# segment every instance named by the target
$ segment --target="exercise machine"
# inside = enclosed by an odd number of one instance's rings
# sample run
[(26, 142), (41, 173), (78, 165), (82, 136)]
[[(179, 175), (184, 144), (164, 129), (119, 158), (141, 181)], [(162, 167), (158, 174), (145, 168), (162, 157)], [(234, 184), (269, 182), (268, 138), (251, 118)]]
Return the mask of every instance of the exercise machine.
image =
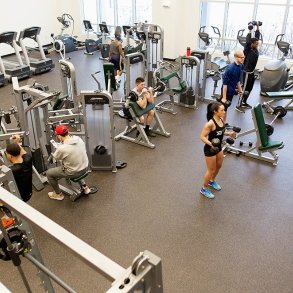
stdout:
[[(211, 59), (211, 55), (208, 51), (200, 50), (193, 50), (190, 55), (195, 57), (199, 60), (200, 64), (199, 81), (198, 92), (199, 100), (210, 103), (211, 102), (215, 102), (217, 97), (216, 90), (218, 86), (218, 81), (221, 80), (221, 76), (225, 69), (228, 65), (227, 61), (223, 60), (222, 58), (212, 61)], [(213, 92), (208, 97), (206, 94), (207, 80), (208, 76), (212, 78), (214, 82)]]
[(4, 61), (0, 53), (0, 70), (4, 75), (5, 79), (6, 79), (10, 82), (12, 81), (12, 77), (17, 77), (19, 80), (22, 79), (30, 77), (32, 73), (30, 68), (28, 65), (24, 64), (21, 58), (18, 47), (16, 42), (17, 32), (12, 31), (6, 32), (0, 34), (0, 45), (2, 44), (6, 44), (11, 46), (14, 50), (15, 55), (17, 59), (17, 61), (13, 61), (6, 57)]
[[(144, 130), (144, 126), (140, 122), (139, 117), (145, 114), (151, 110), (155, 110), (154, 118), (154, 122), (151, 128), (152, 132), (166, 137), (170, 137), (170, 133), (166, 131), (155, 109), (155, 104), (149, 103), (145, 109), (141, 109), (136, 102), (130, 102), (129, 106), (130, 106), (129, 110), (131, 117), (125, 116), (123, 110), (119, 111), (119, 116), (126, 120), (126, 126), (124, 130), (119, 134), (115, 136), (115, 140), (119, 140), (122, 139), (134, 143), (153, 149), (155, 146), (149, 139)], [(133, 138), (133, 132), (137, 133)]]
[[(4, 85), (5, 84), (5, 80), (4, 75), (1, 71), (1, 64), (0, 66), (0, 87)], [(1, 62), (2, 60), (0, 60), (0, 64)], [(0, 58), (1, 59), (1, 55)]]
[[(278, 115), (279, 118), (284, 118), (282, 117), (286, 116), (288, 110), (293, 110), (293, 92), (291, 91), (282, 91), (278, 92), (265, 92), (263, 96), (272, 99), (266, 102), (263, 102), (262, 106), (264, 107), (267, 112), (274, 115)], [(277, 102), (283, 101), (284, 100), (288, 100), (285, 104), (276, 106), (273, 105)]]
[[(159, 62), (160, 66), (154, 71), (154, 88), (159, 90), (161, 94), (165, 94), (169, 95), (170, 99), (162, 101), (155, 106), (158, 111), (165, 111), (172, 114), (177, 114), (173, 108), (173, 104), (174, 105), (182, 106), (188, 108), (196, 109), (197, 105), (198, 94), (199, 88), (200, 64), (200, 60), (196, 57), (192, 56), (183, 56), (179, 58), (179, 71), (172, 63), (165, 61)], [(171, 86), (172, 79), (176, 79), (176, 86)], [(159, 72), (167, 72), (167, 74), (161, 76)], [(177, 95), (177, 99), (173, 98)]]
[(213, 50), (210, 54), (212, 55), (215, 51), (217, 49), (221, 49), (221, 44), (220, 46), (221, 38), (221, 34), (219, 28), (214, 26), (211, 26), (215, 35), (217, 36), (216, 39), (217, 40), (216, 43), (213, 43), (213, 38), (211, 38), (209, 34), (206, 32), (205, 31), (206, 26), (201, 26), (198, 34), (200, 42), (201, 41), (205, 44), (202, 47), (201, 45), (199, 41), (199, 44), (199, 48), (203, 50), (207, 50), (208, 48), (212, 48)]
[[(53, 48), (58, 52), (65, 50), (66, 54), (77, 50), (77, 46), (76, 45), (77, 41), (76, 40), (73, 36), (74, 26), (74, 20), (72, 16), (69, 14), (65, 13), (60, 16), (62, 17), (57, 17), (57, 20), (62, 24), (61, 33), (55, 37), (54, 38), (54, 33), (50, 34), (53, 39)], [(70, 35), (68, 34), (64, 34), (64, 30), (70, 28), (68, 27), (72, 26), (72, 31)]]
[[(52, 59), (48, 58), (46, 58), (39, 36), (41, 29), (40, 27), (30, 27), (21, 31), (19, 35), (18, 42), (22, 50), (22, 54), (24, 55), (25, 64), (29, 66), (33, 74), (38, 74), (49, 71), (55, 67), (55, 66)], [(38, 50), (41, 56), (41, 58), (40, 59), (32, 58), (28, 56), (28, 52), (24, 42), (25, 39), (30, 39), (37, 43), (38, 46)]]
[(139, 23), (136, 30), (136, 34), (138, 38), (142, 43), (141, 47), (146, 49), (141, 51), (145, 54), (146, 66), (147, 76), (146, 80), (148, 86), (154, 87), (154, 81), (153, 79), (154, 71), (158, 68), (160, 60), (163, 60), (164, 38), (164, 32), (162, 28), (158, 25), (154, 24), (143, 23)]
[[(87, 37), (86, 35), (85, 45), (85, 49), (84, 54), (91, 55), (95, 54), (93, 53), (99, 50), (102, 43), (102, 37), (101, 39), (102, 34), (95, 32), (90, 21), (88, 20), (83, 20), (83, 23), (85, 30)], [(91, 33), (95, 34), (98, 39), (96, 40), (90, 38), (90, 33)]]
[[(5, 166), (0, 166), (0, 179), (1, 185), (4, 184), (5, 189), (0, 186), (0, 200), (5, 206), (5, 212), (8, 216), (10, 221), (0, 221), (0, 231), (1, 250), (9, 262), (10, 258), (13, 264), (18, 270), (27, 292), (32, 292), (29, 281), (32, 278), (27, 278), (23, 269), (21, 261), (24, 258), (29, 261), (37, 268), (41, 283), (44, 288), (44, 292), (52, 293), (56, 292), (50, 280), (52, 280), (67, 292), (77, 292), (59, 276), (46, 267), (39, 249), (31, 224), (38, 227), (59, 243), (71, 251), (86, 264), (107, 278), (112, 283), (107, 293), (121, 292), (126, 293), (132, 293), (136, 292), (147, 293), (163, 293), (162, 272), (162, 266), (161, 259), (148, 250), (143, 251), (136, 256), (128, 268), (124, 268), (114, 261), (92, 247), (44, 215), (21, 200), (15, 184), (11, 170)], [(8, 227), (4, 227), (2, 223), (9, 223), (13, 223)]]
[(269, 61), (265, 66), (261, 76), (260, 84), (261, 90), (261, 94), (268, 92), (286, 91), (293, 87), (293, 75), (289, 74), (289, 72), (293, 64), (288, 68), (285, 61), (287, 56), (291, 53), (291, 48), (288, 42), (283, 41), (284, 34), (280, 34), (276, 36), (275, 44), (283, 54), (280, 59), (274, 60)]
[[(243, 137), (255, 133), (256, 135), (256, 143), (249, 142), (247, 149), (242, 141), (239, 143), (240, 147), (236, 147), (235, 145), (226, 144), (224, 149), (225, 153), (233, 153), (239, 156), (241, 155), (272, 163), (275, 167), (278, 163), (278, 155), (276, 151), (284, 147), (283, 141), (275, 141), (271, 140), (269, 136), (272, 134), (271, 127), (268, 127), (269, 124), (266, 124), (264, 119), (261, 105), (257, 104), (251, 111), (254, 125), (254, 128), (237, 134), (236, 138)], [(269, 152), (270, 156), (267, 156), (264, 154)]]

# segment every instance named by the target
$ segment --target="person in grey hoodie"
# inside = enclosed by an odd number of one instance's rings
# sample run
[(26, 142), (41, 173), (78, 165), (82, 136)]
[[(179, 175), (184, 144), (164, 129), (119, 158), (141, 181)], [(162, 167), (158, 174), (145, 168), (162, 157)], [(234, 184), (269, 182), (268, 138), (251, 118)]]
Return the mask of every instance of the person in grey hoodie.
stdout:
[[(81, 138), (77, 136), (71, 135), (70, 136), (68, 128), (64, 125), (57, 125), (55, 129), (55, 133), (58, 138), (60, 142), (56, 147), (56, 149), (52, 155), (55, 160), (60, 162), (60, 166), (48, 169), (46, 173), (48, 181), (53, 188), (55, 190), (47, 194), (52, 199), (59, 200), (63, 200), (64, 196), (61, 191), (58, 184), (58, 180), (62, 178), (75, 178), (80, 176), (86, 172), (88, 168), (89, 161), (87, 156), (85, 144)], [(83, 179), (81, 182), (83, 189), (84, 194), (94, 193), (87, 185)]]

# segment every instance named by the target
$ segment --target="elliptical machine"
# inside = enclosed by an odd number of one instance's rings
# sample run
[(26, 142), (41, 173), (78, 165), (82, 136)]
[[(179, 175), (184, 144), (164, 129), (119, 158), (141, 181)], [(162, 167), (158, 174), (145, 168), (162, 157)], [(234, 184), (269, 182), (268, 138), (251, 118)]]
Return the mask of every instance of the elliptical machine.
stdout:
[(279, 34), (276, 38), (275, 43), (280, 51), (284, 54), (280, 59), (274, 60), (269, 61), (264, 68), (261, 78), (260, 84), (261, 88), (261, 94), (265, 96), (265, 92), (271, 92), (286, 91), (293, 87), (293, 75), (289, 73), (292, 65), (288, 68), (285, 62), (285, 60), (288, 55), (292, 50), (288, 42), (283, 41), (284, 34)]
[[(91, 55), (93, 55), (94, 52), (98, 51), (102, 43), (102, 37), (101, 39), (102, 34), (96, 33), (92, 27), (92, 25), (90, 21), (88, 20), (83, 20), (84, 27), (87, 34), (87, 36), (85, 42), (85, 49), (84, 54)], [(94, 33), (97, 37), (98, 39), (96, 40), (90, 39), (89, 35), (90, 33)]]
[[(63, 48), (65, 48), (65, 52), (68, 53), (72, 52), (77, 50), (76, 44), (77, 42), (75, 38), (73, 38), (74, 22), (74, 21), (73, 17), (69, 14), (62, 14), (62, 16), (61, 17), (57, 17), (57, 19), (62, 25), (61, 31), (60, 35), (59, 35), (55, 37), (53, 33), (52, 32), (51, 36), (53, 39), (53, 48), (58, 52), (63, 51)], [(64, 35), (64, 30), (70, 27), (71, 25), (72, 23), (72, 31), (71, 35), (65, 34)]]

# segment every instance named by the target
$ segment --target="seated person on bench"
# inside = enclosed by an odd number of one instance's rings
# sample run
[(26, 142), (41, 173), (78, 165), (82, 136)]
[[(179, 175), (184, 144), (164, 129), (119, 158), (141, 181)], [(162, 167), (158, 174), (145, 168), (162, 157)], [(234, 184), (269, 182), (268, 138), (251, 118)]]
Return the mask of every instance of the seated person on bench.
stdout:
[[(151, 88), (145, 88), (144, 78), (140, 77), (139, 76), (136, 80), (136, 87), (130, 92), (123, 109), (124, 114), (129, 117), (130, 116), (129, 109), (129, 103), (132, 102), (136, 102), (141, 109), (145, 109), (148, 104), (154, 104), (154, 100), (153, 89)], [(150, 127), (151, 124), (154, 118), (155, 111), (152, 109), (146, 113), (146, 120), (145, 131), (147, 136), (153, 137), (157, 136), (155, 134), (151, 132)], [(138, 117), (141, 123), (144, 124), (145, 120), (144, 116), (143, 115), (139, 117)]]
[[(48, 169), (46, 173), (48, 181), (52, 187), (53, 187), (54, 191), (48, 193), (49, 197), (56, 200), (63, 200), (64, 196), (61, 191), (58, 184), (58, 180), (62, 178), (74, 178), (78, 177), (87, 172), (89, 162), (88, 161), (85, 144), (81, 138), (77, 136), (70, 135), (68, 128), (64, 125), (57, 125), (55, 129), (55, 133), (61, 143), (57, 145), (55, 152), (52, 155), (55, 160), (60, 162), (60, 166)], [(83, 190), (83, 194), (89, 194), (94, 192), (90, 189), (82, 178), (81, 183)]]
[(20, 135), (13, 135), (11, 138), (12, 143), (7, 145), (5, 153), (8, 160), (13, 164), (10, 168), (12, 172), (18, 189), (21, 197), (24, 202), (28, 202), (32, 195), (32, 171), (33, 173), (32, 166), (32, 156), (24, 150), (20, 144), (21, 140)]

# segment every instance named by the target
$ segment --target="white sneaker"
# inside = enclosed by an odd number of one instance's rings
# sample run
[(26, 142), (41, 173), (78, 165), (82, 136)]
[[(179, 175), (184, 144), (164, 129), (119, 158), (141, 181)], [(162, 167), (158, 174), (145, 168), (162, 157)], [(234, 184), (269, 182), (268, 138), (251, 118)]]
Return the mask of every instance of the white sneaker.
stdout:
[(64, 195), (62, 193), (58, 194), (53, 191), (54, 192), (49, 192), (48, 194), (49, 198), (61, 201), (64, 199)]

